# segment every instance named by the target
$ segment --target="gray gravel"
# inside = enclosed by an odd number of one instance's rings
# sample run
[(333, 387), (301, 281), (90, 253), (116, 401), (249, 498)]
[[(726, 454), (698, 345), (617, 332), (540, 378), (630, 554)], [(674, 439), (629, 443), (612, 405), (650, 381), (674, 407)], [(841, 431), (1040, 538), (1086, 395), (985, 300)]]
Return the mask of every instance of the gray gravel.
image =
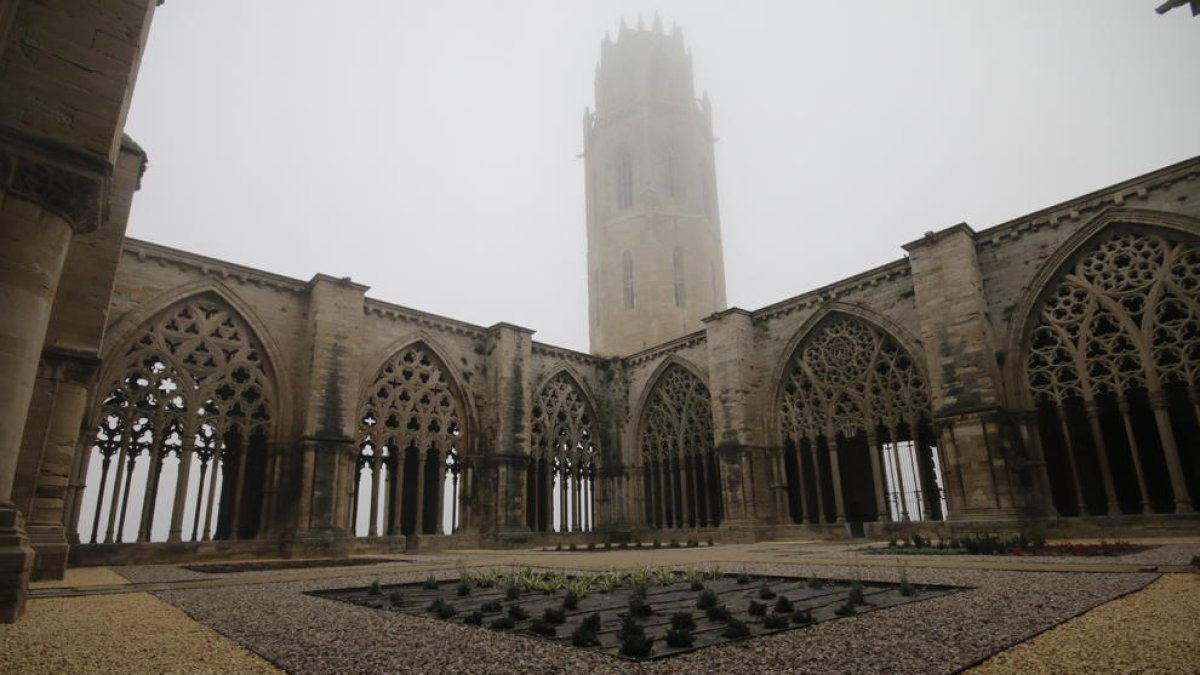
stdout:
[[(427, 618), (390, 614), (301, 594), (305, 591), (367, 584), (375, 578), (390, 583), (422, 580), (428, 572), (398, 573), (380, 577), (358, 574), (337, 579), (162, 592), (160, 597), (287, 670), (298, 674), (321, 673), (447, 672), (484, 673), (589, 671), (593, 673), (630, 672), (761, 673), (768, 672), (953, 673), (1109, 599), (1139, 589), (1157, 577), (1153, 574), (1029, 573), (909, 568), (912, 582), (972, 586), (968, 591), (753, 640), (714, 647), (663, 661), (634, 664), (568, 647)], [(856, 571), (849, 567), (809, 568), (801, 564), (746, 565), (751, 572), (808, 575), (815, 569), (821, 576), (851, 578)], [(896, 581), (896, 569), (862, 567), (862, 578)], [(454, 576), (449, 569), (439, 577)]]

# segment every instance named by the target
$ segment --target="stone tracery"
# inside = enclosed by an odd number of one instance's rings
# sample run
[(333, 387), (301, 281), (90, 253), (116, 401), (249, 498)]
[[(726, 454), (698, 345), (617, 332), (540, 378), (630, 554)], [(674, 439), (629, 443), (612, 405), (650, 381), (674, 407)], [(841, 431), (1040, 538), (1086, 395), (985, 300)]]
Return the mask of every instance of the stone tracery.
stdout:
[(641, 440), (647, 523), (660, 528), (715, 527), (721, 522), (722, 514), (719, 461), (715, 453), (710, 395), (707, 386), (693, 373), (676, 363), (670, 363), (652, 385), (642, 417)]
[[(160, 538), (155, 529), (155, 513), (165, 461), (174, 455), (179, 461), (167, 539), (178, 542), (182, 537), (184, 511), (190, 507), (193, 515), (190, 537), (192, 541), (254, 536), (258, 527), (261, 502), (268, 459), (265, 445), (271, 433), (274, 385), (260, 344), (244, 321), (225, 303), (206, 295), (180, 302), (149, 321), (122, 355), (109, 357), (119, 365), (109, 370), (111, 383), (95, 417), (93, 451), (102, 460), (90, 538), (97, 543), (102, 512), (109, 501), (104, 542), (123, 542), (126, 536), (132, 484), (138, 460), (145, 454), (148, 462), (136, 541)], [(199, 479), (195, 491), (188, 490), (193, 464), (199, 464)], [(109, 471), (115, 455), (112, 492), (108, 493)], [(186, 498), (195, 493), (194, 503), (189, 505)], [(218, 513), (214, 532), (214, 509)]]
[[(1195, 487), (1185, 474), (1181, 454), (1172, 420), (1180, 420), (1189, 406), (1200, 419), (1200, 251), (1195, 240), (1121, 228), (1105, 235), (1061, 271), (1035, 309), (1035, 320), (1028, 337), (1024, 376), (1040, 413), (1040, 435), (1053, 450), (1047, 453), (1048, 468), (1043, 480), (1052, 485), (1057, 509), (1076, 513), (1166, 510), (1171, 501), (1176, 512), (1191, 512)], [(1134, 482), (1121, 469), (1131, 466)]]
[[(371, 536), (405, 534), (439, 534), (443, 533), (444, 485), (449, 475), (452, 490), (458, 490), (464, 446), (464, 406), (443, 364), (427, 345), (417, 343), (397, 352), (379, 369), (361, 409), (359, 428), (360, 451), (357, 464), (359, 479), (354, 482), (352, 526), (357, 528), (364, 501), (368, 509), (366, 535)], [(362, 494), (363, 472), (369, 473), (369, 496)], [(459, 494), (452, 494), (452, 513), (457, 518)], [(382, 503), (380, 493), (386, 474), (387, 499)]]
[[(534, 531), (551, 531), (557, 526), (558, 532), (593, 530), (595, 512), (594, 497), (597, 451), (594, 428), (595, 415), (579, 385), (566, 371), (560, 371), (543, 385), (532, 409), (532, 437), (530, 463), (528, 468), (526, 513), (527, 525)], [(553, 522), (557, 495), (557, 523)]]
[[(785, 370), (778, 406), (780, 423), (787, 444), (774, 470), (787, 476), (791, 514), (797, 522), (824, 522), (831, 495), (835, 519), (842, 522), (847, 516), (841, 463), (861, 455), (864, 440), (875, 501), (873, 513), (860, 506), (850, 517), (887, 519), (890, 504), (893, 519), (940, 517), (940, 494), (936, 484), (935, 461), (926, 442), (930, 403), (929, 388), (911, 356), (896, 340), (881, 329), (857, 317), (835, 313), (818, 323), (795, 350)], [(912, 491), (904, 489), (905, 477), (918, 483)], [(864, 484), (866, 494), (871, 492), (871, 484)]]

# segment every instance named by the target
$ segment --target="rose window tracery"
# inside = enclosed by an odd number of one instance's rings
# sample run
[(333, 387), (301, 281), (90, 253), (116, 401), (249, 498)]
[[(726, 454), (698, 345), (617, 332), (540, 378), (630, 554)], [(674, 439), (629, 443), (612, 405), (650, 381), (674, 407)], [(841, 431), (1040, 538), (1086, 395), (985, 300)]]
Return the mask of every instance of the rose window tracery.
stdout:
[[(1036, 308), (1028, 339), (1024, 373), (1033, 401), (1052, 416), (1043, 434), (1054, 444), (1061, 443), (1061, 451), (1052, 452), (1050, 459), (1067, 458), (1057, 472), (1070, 480), (1059, 480), (1056, 494), (1071, 496), (1058, 506), (1084, 514), (1103, 497), (1109, 515), (1128, 509), (1136, 492), (1145, 513), (1154, 510), (1156, 474), (1143, 468), (1144, 449), (1155, 444), (1163, 448), (1167, 477), (1177, 509), (1191, 510), (1188, 483), (1178, 462), (1178, 444), (1170, 420), (1190, 397), (1196, 415), (1200, 416), (1200, 250), (1194, 239), (1178, 239), (1156, 232), (1122, 228), (1103, 236), (1057, 276)], [(1158, 439), (1150, 439), (1135, 421), (1146, 407), (1155, 411)], [(1137, 485), (1131, 485), (1109, 465), (1114, 460), (1133, 467)], [(1103, 419), (1119, 420), (1124, 433), (1112, 434)], [(1090, 479), (1093, 461), (1099, 472), (1099, 485)], [(1172, 409), (1172, 396), (1182, 404)], [(1113, 455), (1114, 446), (1126, 452)]]
[(719, 479), (720, 467), (714, 452), (711, 401), (708, 388), (699, 377), (677, 363), (671, 363), (666, 367), (655, 382), (646, 402), (641, 430), (641, 442), (646, 492), (647, 521), (659, 527), (714, 526), (720, 522), (721, 512)]
[[(206, 540), (213, 536), (212, 512), (218, 510), (216, 538), (240, 535), (255, 522), (250, 501), (261, 496), (261, 486), (242, 486), (250, 495), (243, 499), (223, 496), (235, 490), (233, 478), (245, 475), (247, 465), (266, 461), (252, 446), (263, 447), (272, 424), (273, 384), (261, 345), (238, 314), (216, 298), (200, 297), (180, 303), (147, 322), (124, 352), (108, 359), (120, 365), (107, 371), (117, 373), (100, 404), (94, 434), (94, 450), (101, 457), (101, 477), (92, 526), (92, 542), (98, 541), (101, 516), (108, 488), (110, 464), (116, 460), (105, 541), (124, 541), (132, 528), (129, 493), (136, 464), (144, 455), (150, 463), (137, 533), (139, 542), (159, 538), (154, 511), (164, 461), (173, 456), (179, 458), (177, 489), (196, 493), (191, 538)], [(171, 515), (168, 539), (181, 539), (182, 513), (178, 508)], [(199, 487), (188, 485), (194, 461), (199, 464)], [(207, 504), (202, 532), (199, 521), (207, 490)], [(238, 513), (223, 513), (222, 505), (237, 506)], [(220, 479), (222, 497), (214, 496)], [(223, 470), (218, 478), (217, 461)]]

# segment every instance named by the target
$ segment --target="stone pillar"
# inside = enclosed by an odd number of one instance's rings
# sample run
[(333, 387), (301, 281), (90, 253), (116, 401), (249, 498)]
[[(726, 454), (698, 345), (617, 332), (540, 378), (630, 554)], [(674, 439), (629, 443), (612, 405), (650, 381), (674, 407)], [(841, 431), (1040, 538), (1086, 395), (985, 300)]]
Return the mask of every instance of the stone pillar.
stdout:
[[(32, 554), (27, 542), (23, 516), (11, 499), (25, 421), (66, 252), (73, 233), (92, 231), (99, 225), (107, 197), (107, 183), (118, 158), (121, 135), (145, 39), (156, 3), (150, 0), (117, 3), (103, 0), (50, 10), (36, 3), (5, 2), (0, 12), (0, 101), (0, 204), (0, 362), (0, 622), (13, 622), (22, 612)], [(23, 483), (35, 479), (28, 475), (19, 477)]]
[[(54, 296), (72, 232), (70, 224), (61, 216), (12, 193), (0, 193), (0, 316), (4, 317), (0, 324), (0, 622), (12, 622), (23, 612), (26, 588), (34, 554), (28, 543), (23, 514), (12, 500), (12, 491), (17, 472), (23, 430), (31, 399)], [(35, 475), (24, 475), (21, 482), (34, 481)]]
[(754, 328), (751, 314), (739, 308), (733, 308), (705, 318), (709, 367), (709, 387), (712, 399), (714, 442), (720, 462), (722, 503), (724, 511), (723, 527), (746, 527), (774, 521), (777, 517), (771, 492), (770, 453), (760, 437), (761, 418), (757, 400), (760, 370), (755, 359)]
[[(478, 446), (487, 462), (483, 466), (488, 470), (479, 475), (471, 503), (475, 511), (471, 519), (480, 535), (493, 534), (489, 530), (494, 527), (497, 535), (529, 532), (525, 511), (530, 444), (529, 425), (533, 394), (537, 384), (531, 380), (532, 330), (505, 323), (499, 323), (488, 328), (486, 339), (487, 367), (486, 393), (479, 410), (483, 435)], [(559, 480), (565, 494), (572, 479), (563, 474)]]
[(49, 351), (42, 357), (22, 440), (22, 446), (16, 474), (23, 478), (13, 487), (13, 501), (27, 517), (26, 525), (30, 543), (37, 555), (32, 572), (32, 579), (62, 579), (65, 571), (68, 546), (64, 505), (91, 384), (96, 371), (96, 362), (91, 356)]
[(1017, 516), (1011, 467), (1016, 454), (1011, 441), (1016, 434), (1004, 410), (996, 352), (975, 245), (975, 233), (963, 223), (904, 245), (909, 254), (921, 335), (930, 383), (934, 417), (948, 492), (948, 506), (950, 519), (1011, 519)]
[(308, 317), (310, 341), (307, 389), (298, 406), (304, 415), (304, 432), (295, 449), (302, 465), (301, 486), (298, 508), (297, 540), (326, 548), (340, 546), (338, 542), (353, 537), (350, 525), (357, 447), (358, 365), (362, 361), (360, 329), (367, 287), (347, 279), (318, 274), (309, 283)]

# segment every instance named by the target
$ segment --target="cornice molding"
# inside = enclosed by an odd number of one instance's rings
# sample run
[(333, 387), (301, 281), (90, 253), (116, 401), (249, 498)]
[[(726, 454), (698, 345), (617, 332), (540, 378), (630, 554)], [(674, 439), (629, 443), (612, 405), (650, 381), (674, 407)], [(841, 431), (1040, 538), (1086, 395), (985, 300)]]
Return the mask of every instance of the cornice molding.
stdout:
[(270, 288), (277, 291), (303, 295), (308, 293), (309, 284), (296, 279), (230, 263), (127, 237), (123, 244), (122, 254), (136, 258), (139, 262), (152, 261), (162, 266), (172, 266), (187, 272), (199, 272), (201, 276), (217, 278), (225, 282), (233, 282), (242, 285)]
[(1065, 221), (1079, 222), (1108, 207), (1126, 207), (1130, 201), (1144, 202), (1153, 193), (1163, 191), (1182, 181), (1193, 181), (1200, 177), (1200, 157), (1195, 157), (1164, 168), (1087, 194), (1023, 216), (978, 232), (976, 236), (976, 246), (980, 249), (996, 246), (1019, 239), (1025, 235), (1048, 227), (1055, 228)]
[(755, 323), (763, 323), (780, 318), (804, 309), (820, 307), (865, 289), (892, 282), (897, 279), (911, 277), (911, 269), (907, 258), (903, 258), (831, 284), (762, 308), (751, 313)]

